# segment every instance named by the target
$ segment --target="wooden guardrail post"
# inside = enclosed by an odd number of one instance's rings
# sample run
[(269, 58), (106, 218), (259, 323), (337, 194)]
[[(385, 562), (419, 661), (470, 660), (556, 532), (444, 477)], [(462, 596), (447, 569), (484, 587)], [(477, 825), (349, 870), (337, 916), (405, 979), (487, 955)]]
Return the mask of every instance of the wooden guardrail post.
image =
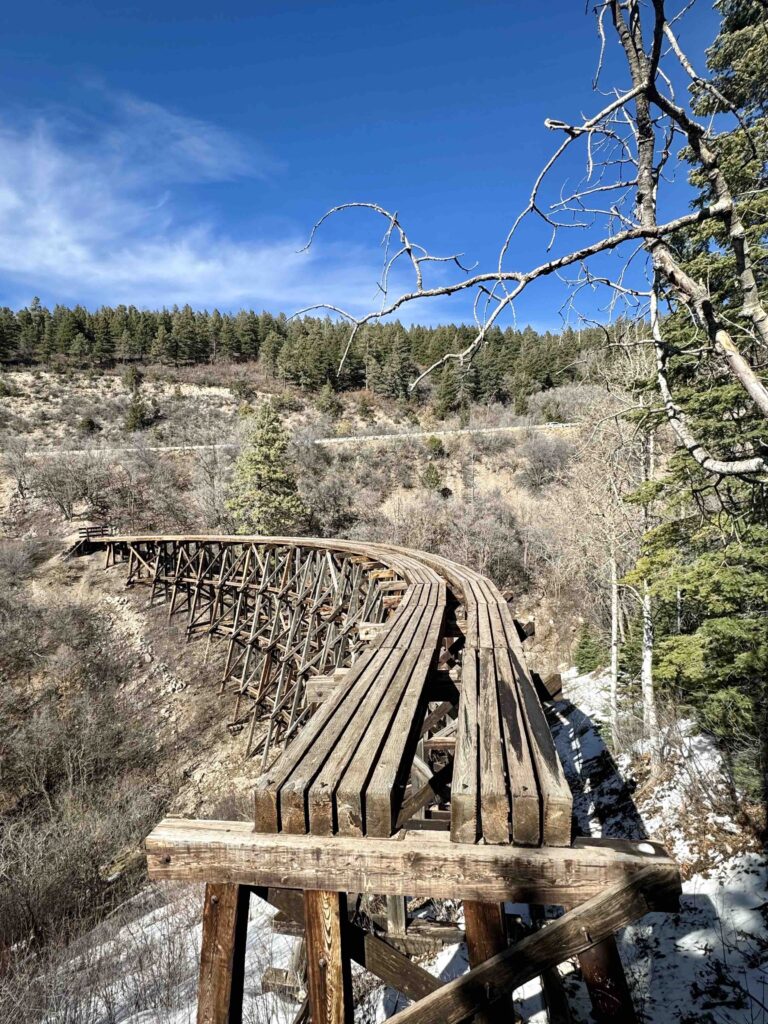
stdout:
[(250, 892), (248, 887), (234, 884), (208, 883), (205, 888), (197, 1024), (241, 1024), (244, 977), (244, 966)]

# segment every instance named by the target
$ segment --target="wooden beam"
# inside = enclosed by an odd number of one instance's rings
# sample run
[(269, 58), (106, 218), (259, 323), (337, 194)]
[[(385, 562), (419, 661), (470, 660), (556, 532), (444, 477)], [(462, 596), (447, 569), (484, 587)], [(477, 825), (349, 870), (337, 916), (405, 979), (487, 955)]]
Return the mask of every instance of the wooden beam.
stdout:
[(679, 888), (678, 868), (659, 845), (648, 842), (613, 841), (611, 845), (589, 840), (578, 841), (572, 848), (532, 848), (472, 845), (451, 842), (447, 833), (407, 830), (390, 839), (255, 833), (250, 823), (239, 821), (204, 821), (167, 818), (145, 839), (149, 874), (154, 880), (211, 881), (256, 885), (425, 896), (498, 902), (505, 900), (575, 906), (653, 863)]
[(387, 896), (387, 935), (391, 938), (405, 938), (407, 927), (407, 914), (405, 897), (401, 896)]
[[(552, 967), (543, 971), (540, 978), (543, 996), (547, 1012), (548, 1024), (572, 1024), (572, 1019), (567, 998), (558, 967)], [(533, 928), (538, 929), (548, 926), (545, 907), (534, 904), (529, 907)]]
[(652, 866), (629, 878), (612, 886), (547, 927), (523, 939), (513, 947), (493, 957), (416, 1003), (390, 1018), (390, 1024), (456, 1024), (498, 1002), (545, 970), (613, 935), (615, 931), (660, 906), (666, 908), (679, 891), (667, 871)]
[(312, 1024), (353, 1024), (353, 1012), (350, 962), (342, 940), (342, 927), (347, 918), (346, 895), (337, 891), (307, 890), (304, 894), (305, 924), (307, 952), (308, 992)]
[(240, 1024), (242, 1017), (245, 948), (247, 931), (249, 895), (248, 887), (231, 884), (206, 884), (204, 905), (197, 1019), (198, 1024)]
[(438, 797), (446, 795), (450, 787), (453, 770), (453, 762), (451, 761), (432, 775), (432, 777), (403, 802), (397, 824), (399, 829), (419, 811), (433, 803)]

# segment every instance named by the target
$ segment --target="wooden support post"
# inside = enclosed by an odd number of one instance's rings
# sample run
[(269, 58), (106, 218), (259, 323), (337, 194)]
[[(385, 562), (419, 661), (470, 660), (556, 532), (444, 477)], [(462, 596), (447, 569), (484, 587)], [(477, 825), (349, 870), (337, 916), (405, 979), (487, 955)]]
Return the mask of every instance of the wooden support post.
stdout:
[(308, 992), (312, 1024), (353, 1024), (353, 1015), (350, 962), (342, 943), (342, 923), (347, 919), (346, 894), (319, 890), (305, 890), (304, 895), (305, 923), (307, 948)]
[[(477, 967), (507, 948), (507, 940), (503, 904), (465, 900), (464, 904), (465, 934), (470, 967)], [(475, 1024), (507, 1024), (510, 1017), (512, 999), (511, 992), (508, 997), (476, 1013), (474, 1017)]]
[(407, 922), (406, 897), (402, 896), (387, 896), (387, 935), (391, 938), (403, 938), (406, 936)]
[[(540, 977), (545, 1005), (549, 1024), (571, 1024), (572, 1018), (561, 976), (557, 966), (552, 966), (543, 971)], [(539, 904), (530, 904), (530, 913), (533, 926), (537, 930), (547, 926), (545, 907)]]
[(615, 937), (611, 936), (581, 952), (578, 957), (583, 977), (587, 987), (596, 1019), (603, 1024), (636, 1024), (637, 1019), (616, 942)]
[(477, 966), (506, 948), (507, 943), (503, 909), (503, 903), (488, 903), (471, 900), (464, 900), (464, 909), (466, 940), (470, 965), (472, 967)]
[[(344, 930), (344, 939), (350, 957), (390, 986), (400, 991), (411, 1000), (418, 1000), (435, 991), (442, 983), (391, 945), (350, 922)], [(300, 924), (304, 935), (304, 902), (298, 890), (258, 887), (253, 890), (260, 897)]]
[(240, 1024), (242, 1017), (245, 948), (248, 922), (249, 889), (246, 885), (218, 884), (206, 884), (204, 905), (197, 1024)]

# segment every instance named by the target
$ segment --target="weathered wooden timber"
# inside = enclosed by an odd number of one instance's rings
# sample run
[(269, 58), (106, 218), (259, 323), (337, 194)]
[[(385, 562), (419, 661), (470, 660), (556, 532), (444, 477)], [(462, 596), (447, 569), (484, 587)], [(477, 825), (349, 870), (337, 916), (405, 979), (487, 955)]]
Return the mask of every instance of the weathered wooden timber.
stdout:
[[(387, 545), (287, 537), (89, 536), (78, 545), (79, 554), (106, 548), (108, 566), (126, 566), (129, 586), (146, 585), (151, 603), (166, 602), (169, 618), (185, 615), (187, 639), (200, 635), (222, 643), (221, 694), (235, 693), (231, 732), (248, 724), (244, 754), (261, 753), (262, 771), (254, 781), (254, 822), (163, 820), (146, 839), (148, 869), (152, 879), (207, 883), (198, 1020), (226, 1024), (239, 1020), (243, 986), (244, 933), (249, 892), (268, 900), (305, 936), (308, 999), (296, 1019), (343, 1024), (353, 1020), (349, 962), (353, 958), (417, 1002), (394, 1019), (487, 1024), (510, 1017), (512, 989), (579, 954), (597, 1013), (607, 1020), (632, 1020), (634, 1011), (612, 934), (648, 910), (673, 910), (681, 887), (676, 866), (657, 843), (572, 839), (572, 799), (522, 647), (525, 636), (493, 582), (449, 560)], [(404, 897), (464, 900), (465, 931), (472, 970), (462, 978), (441, 986), (405, 955), (419, 946)], [(565, 916), (511, 946), (502, 907), (506, 900), (565, 907)], [(358, 915), (355, 906), (386, 895), (388, 914)], [(444, 925), (430, 930), (433, 937), (455, 935), (455, 927)]]
[(577, 840), (571, 848), (474, 845), (453, 843), (449, 834), (404, 830), (391, 838), (324, 836), (258, 833), (249, 822), (190, 820), (170, 817), (161, 822), (145, 840), (150, 877), (158, 880), (199, 882), (204, 880), (264, 886), (330, 890), (379, 894), (418, 895), (490, 902), (512, 901), (573, 907), (596, 895), (615, 882), (631, 877), (652, 864), (676, 877), (677, 867), (659, 845), (648, 842)]

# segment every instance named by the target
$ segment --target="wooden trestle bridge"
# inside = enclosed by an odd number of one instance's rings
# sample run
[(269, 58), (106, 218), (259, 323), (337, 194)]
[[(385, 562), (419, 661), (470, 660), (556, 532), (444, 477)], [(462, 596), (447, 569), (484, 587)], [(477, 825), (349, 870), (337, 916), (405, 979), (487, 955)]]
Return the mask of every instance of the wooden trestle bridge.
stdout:
[[(149, 872), (153, 879), (206, 882), (197, 1021), (233, 1024), (241, 1020), (248, 905), (253, 894), (271, 903), (305, 935), (307, 997), (298, 1017), (322, 1024), (352, 1022), (351, 963), (354, 959), (413, 1002), (391, 1018), (399, 1024), (513, 1020), (512, 991), (540, 974), (552, 1022), (567, 1019), (557, 995), (555, 966), (578, 955), (598, 1018), (629, 1023), (636, 1019), (614, 940), (615, 932), (651, 910), (675, 911), (681, 886), (677, 866), (656, 843), (575, 838), (572, 834), (572, 800), (508, 605), (491, 581), (444, 558), (383, 545), (298, 538), (194, 536), (87, 536), (78, 547), (80, 554), (103, 548), (108, 566), (125, 565), (129, 585), (146, 585), (152, 602), (167, 602), (169, 616), (185, 616), (187, 634), (222, 644), (221, 693), (230, 695), (229, 728), (244, 730), (243, 752), (254, 760), (254, 822), (164, 819), (145, 840)], [(429, 926), (408, 918), (405, 897), (462, 900), (470, 971), (445, 985), (409, 958)], [(533, 904), (564, 907), (564, 916), (522, 937), (513, 934), (504, 901)], [(456, 941), (456, 927), (433, 926), (434, 941)], [(385, 895), (387, 912), (378, 916), (370, 910), (370, 897)]]

